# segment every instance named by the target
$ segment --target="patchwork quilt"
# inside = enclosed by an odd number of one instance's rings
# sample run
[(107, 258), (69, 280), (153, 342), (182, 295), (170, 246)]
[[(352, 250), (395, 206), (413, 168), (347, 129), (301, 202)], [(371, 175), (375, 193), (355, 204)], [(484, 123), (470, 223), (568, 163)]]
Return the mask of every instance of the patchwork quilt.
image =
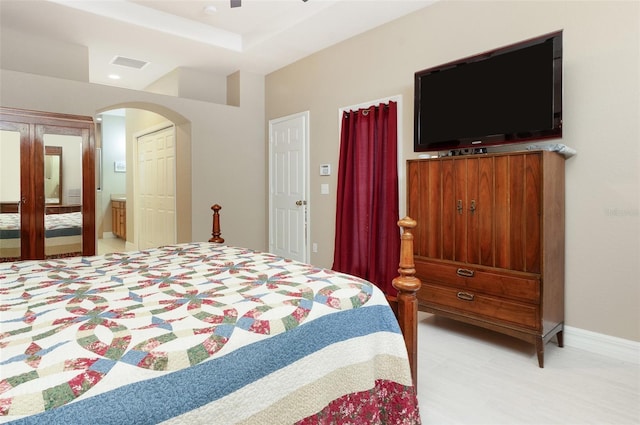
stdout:
[(63, 259), (0, 263), (0, 421), (21, 424), (233, 424), (327, 424), (356, 423), (417, 424), (421, 422), (404, 343), (398, 324), (383, 294), (374, 285), (359, 278), (246, 249), (207, 243), (191, 243), (135, 252)]

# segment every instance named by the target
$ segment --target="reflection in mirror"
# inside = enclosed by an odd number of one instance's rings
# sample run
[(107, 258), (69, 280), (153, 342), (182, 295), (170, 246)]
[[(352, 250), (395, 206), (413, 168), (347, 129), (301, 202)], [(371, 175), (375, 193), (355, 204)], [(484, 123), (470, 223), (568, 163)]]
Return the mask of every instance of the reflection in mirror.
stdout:
[(0, 261), (10, 261), (19, 259), (21, 257), (20, 220), (19, 210), (20, 190), (20, 132), (14, 131), (0, 130)]
[(45, 177), (44, 181), (45, 189), (45, 204), (62, 204), (62, 146), (45, 146)]
[[(45, 152), (45, 192), (47, 200), (45, 207), (45, 257), (55, 257), (81, 255), (82, 251), (82, 212), (81, 199), (82, 177), (82, 138), (78, 136), (49, 134), (44, 134)], [(49, 165), (51, 174), (47, 169), (47, 161)], [(48, 188), (47, 181), (51, 182)]]

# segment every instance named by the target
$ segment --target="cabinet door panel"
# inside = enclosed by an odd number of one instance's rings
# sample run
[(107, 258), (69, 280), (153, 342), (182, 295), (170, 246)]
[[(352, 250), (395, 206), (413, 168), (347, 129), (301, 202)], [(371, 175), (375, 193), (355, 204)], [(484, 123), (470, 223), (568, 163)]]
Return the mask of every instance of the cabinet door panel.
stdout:
[(510, 251), (509, 247), (510, 235), (509, 216), (510, 212), (509, 205), (510, 188), (509, 175), (509, 157), (505, 156), (494, 157), (494, 206), (495, 240), (495, 267), (504, 268), (509, 268), (509, 263)]
[(427, 163), (428, 167), (425, 169), (426, 179), (428, 183), (427, 190), (423, 195), (427, 203), (425, 207), (428, 212), (426, 215), (427, 221), (423, 225), (427, 230), (427, 256), (434, 258), (442, 258), (443, 220), (442, 200), (443, 192), (442, 184), (441, 161), (432, 161)]
[(467, 222), (468, 218), (467, 211), (468, 207), (467, 200), (467, 161), (463, 159), (453, 161), (454, 175), (453, 185), (454, 191), (454, 206), (456, 209), (454, 216), (454, 226), (453, 230), (454, 248), (453, 256), (452, 260), (456, 261), (467, 262)]
[(416, 255), (427, 257), (535, 273), (540, 272), (541, 214), (542, 202), (540, 184), (542, 168), (539, 152), (531, 154), (444, 158), (434, 160), (410, 161), (408, 168), (408, 207), (409, 215), (420, 219), (420, 229), (416, 231)]
[(455, 227), (458, 214), (456, 208), (456, 200), (454, 186), (454, 160), (444, 160), (441, 162), (442, 170), (442, 231), (441, 235), (442, 243), (442, 259), (453, 260), (455, 259), (454, 251), (455, 247), (454, 236), (455, 238)]
[(478, 251), (477, 264), (492, 266), (494, 265), (494, 248), (495, 244), (494, 233), (494, 210), (495, 206), (494, 195), (494, 167), (492, 158), (478, 158), (478, 190), (476, 208), (475, 212), (477, 223)]
[(509, 217), (510, 236), (508, 244), (510, 248), (508, 268), (515, 270), (525, 270), (525, 250), (524, 250), (526, 238), (525, 217), (525, 198), (523, 189), (524, 185), (524, 155), (509, 156), (509, 196), (510, 200), (509, 205), (510, 212)]
[(466, 195), (463, 199), (464, 215), (466, 215), (467, 232), (466, 237), (466, 256), (464, 261), (474, 264), (479, 264), (479, 248), (480, 244), (479, 235), (479, 223), (477, 211), (479, 196), (478, 190), (479, 186), (479, 161), (476, 159), (469, 159), (465, 161), (466, 163)]
[(542, 209), (540, 184), (541, 180), (541, 157), (538, 153), (533, 155), (527, 155), (526, 160), (525, 189), (525, 224), (526, 231), (525, 250), (525, 267), (523, 271), (538, 273), (541, 271), (540, 257), (541, 237), (541, 213)]
[(420, 173), (424, 163), (419, 161), (407, 161), (407, 215), (415, 219), (420, 219), (420, 224), (414, 230), (414, 254), (421, 256), (426, 256), (426, 233), (423, 223), (426, 212), (422, 209), (420, 205), (424, 191), (420, 183)]

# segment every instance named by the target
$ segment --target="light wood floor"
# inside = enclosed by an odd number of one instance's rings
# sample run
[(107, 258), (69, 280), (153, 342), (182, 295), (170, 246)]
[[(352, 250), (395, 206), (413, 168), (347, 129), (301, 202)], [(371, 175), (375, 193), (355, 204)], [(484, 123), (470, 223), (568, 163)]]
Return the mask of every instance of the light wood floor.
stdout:
[(573, 425), (592, 424), (605, 425), (640, 424), (640, 366), (567, 346), (559, 348), (554, 339), (545, 347), (545, 368), (539, 369), (533, 345), (490, 331), (420, 312), (419, 328), (418, 393), (423, 425), (444, 424), (534, 424), (538, 425), (551, 424)]

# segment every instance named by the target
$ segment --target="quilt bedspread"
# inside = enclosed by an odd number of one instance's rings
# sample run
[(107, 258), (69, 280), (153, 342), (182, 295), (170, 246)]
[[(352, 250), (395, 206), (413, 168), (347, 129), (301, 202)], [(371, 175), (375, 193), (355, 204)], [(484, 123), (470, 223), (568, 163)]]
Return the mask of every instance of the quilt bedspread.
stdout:
[(0, 263), (0, 422), (47, 424), (204, 424), (367, 423), (412, 424), (421, 423), (402, 335), (383, 294), (375, 286), (359, 278), (246, 249), (206, 243), (191, 243), (135, 252), (52, 260)]

